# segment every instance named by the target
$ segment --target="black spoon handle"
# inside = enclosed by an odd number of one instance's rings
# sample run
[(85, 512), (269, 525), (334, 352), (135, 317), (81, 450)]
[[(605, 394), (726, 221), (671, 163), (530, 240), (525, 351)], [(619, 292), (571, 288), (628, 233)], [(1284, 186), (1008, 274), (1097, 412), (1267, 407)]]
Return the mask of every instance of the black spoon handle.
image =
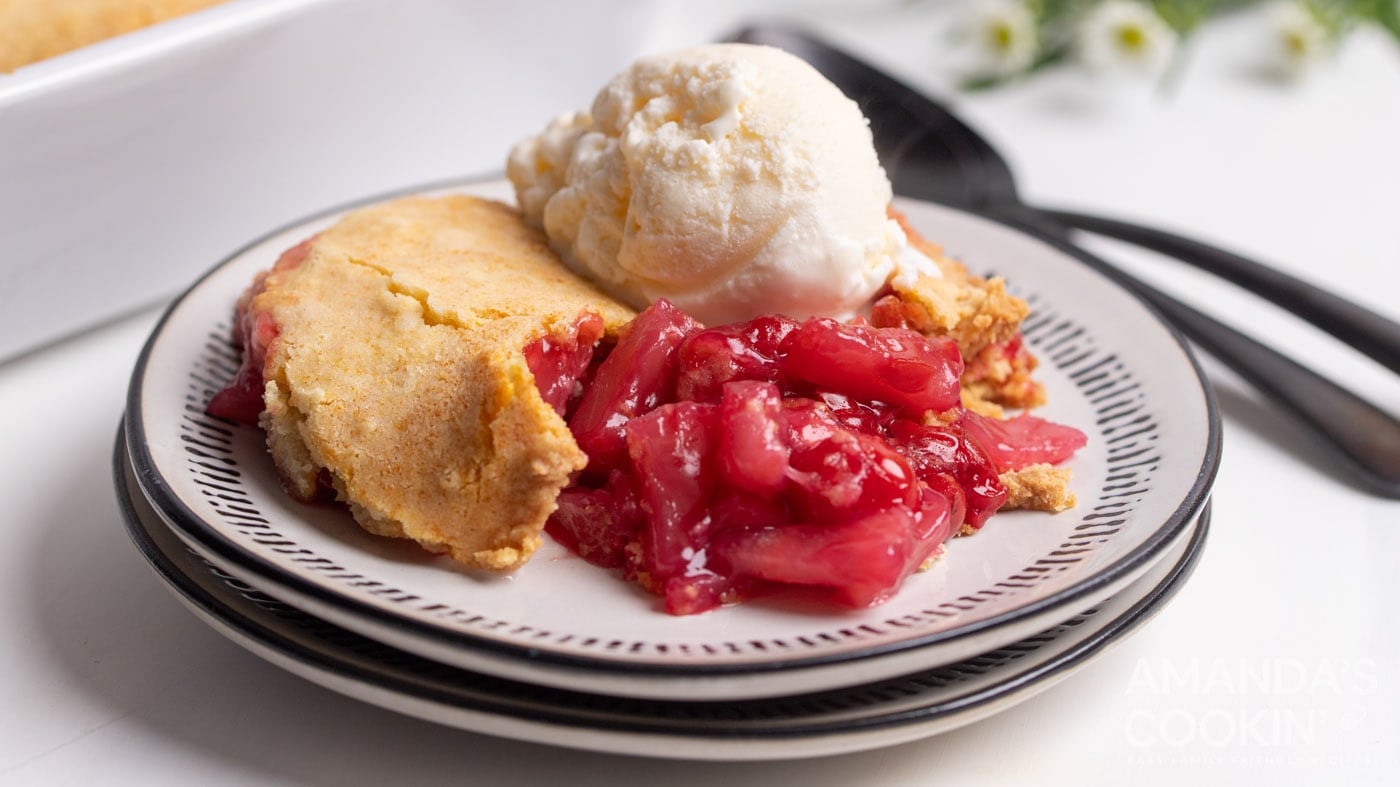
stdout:
[[(1388, 413), (1299, 363), (1155, 288), (1091, 254), (1077, 248), (1079, 258), (1154, 306), (1173, 326), (1308, 426), (1334, 449), (1334, 456), (1345, 464), (1347, 477), (1366, 490), (1391, 499), (1400, 499), (1400, 422)], [(1003, 220), (1070, 246), (1067, 227), (1050, 214), (1021, 206), (998, 211)]]
[(1256, 387), (1334, 444), (1358, 484), (1373, 492), (1392, 499), (1400, 499), (1400, 421), (1328, 379), (1272, 349), (1157, 290), (1140, 284), (1132, 287), (1186, 335)]
[(1113, 219), (1060, 210), (1044, 209), (1043, 213), (1067, 225), (1090, 232), (1115, 238), (1162, 253), (1224, 278), (1292, 312), (1396, 372), (1400, 374), (1400, 324), (1332, 293), (1244, 257), (1208, 244), (1168, 232)]

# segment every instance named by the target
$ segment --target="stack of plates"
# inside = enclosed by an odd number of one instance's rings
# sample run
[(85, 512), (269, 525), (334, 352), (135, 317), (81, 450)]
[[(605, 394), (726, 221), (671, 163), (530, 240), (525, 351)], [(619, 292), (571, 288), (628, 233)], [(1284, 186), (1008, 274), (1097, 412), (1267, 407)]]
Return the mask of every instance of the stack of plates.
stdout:
[[(1051, 396), (1044, 415), (1087, 431), (1090, 443), (1072, 462), (1079, 505), (1059, 515), (1019, 512), (998, 515), (978, 536), (955, 540), (935, 568), (910, 578), (897, 597), (871, 610), (831, 611), (788, 600), (768, 600), (687, 617), (667, 617), (648, 594), (548, 543), (523, 570), (509, 577), (477, 574), (407, 543), (368, 536), (338, 508), (302, 505), (284, 496), (257, 430), (205, 416), (204, 403), (236, 369), (238, 354), (228, 343), (233, 303), (257, 270), (269, 267), (281, 251), (336, 220), (337, 211), (273, 233), (215, 267), (176, 302), (155, 330), (134, 372), (114, 469), (131, 536), (157, 572), (205, 622), (269, 661), (340, 692), (408, 714), (480, 732), (588, 749), (695, 758), (787, 758), (872, 748), (934, 734), (985, 717), (1049, 687), (1152, 616), (1188, 577), (1206, 536), (1208, 491), (1219, 459), (1218, 416), (1198, 369), (1180, 340), (1136, 300), (1055, 246), (971, 215), (924, 203), (899, 203), (915, 226), (974, 268), (1004, 274), (1035, 309), (1025, 328)], [(508, 197), (501, 183), (464, 183), (449, 189)]]

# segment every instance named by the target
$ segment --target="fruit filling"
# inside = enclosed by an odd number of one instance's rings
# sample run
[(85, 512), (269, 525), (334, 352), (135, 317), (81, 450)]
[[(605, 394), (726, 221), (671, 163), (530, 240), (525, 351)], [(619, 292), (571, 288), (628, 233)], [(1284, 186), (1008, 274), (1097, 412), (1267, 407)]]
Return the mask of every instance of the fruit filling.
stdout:
[[(1083, 433), (1028, 415), (1000, 422), (963, 409), (959, 400), (963, 361), (954, 342), (901, 327), (766, 315), (741, 324), (705, 328), (665, 300), (659, 300), (632, 321), (599, 364), (591, 352), (597, 333), (582, 318), (571, 337), (550, 340), (558, 351), (533, 344), (525, 350), (543, 396), (562, 413), (590, 463), (561, 495), (546, 530), (566, 547), (597, 565), (621, 570), (626, 578), (661, 596), (671, 614), (693, 614), (790, 585), (807, 588), (845, 607), (866, 607), (890, 597), (909, 575), (935, 558), (950, 535), (980, 528), (1007, 498), (998, 474), (1036, 462), (1062, 462), (1084, 443)], [(547, 352), (566, 360), (559, 373), (545, 371)], [(564, 390), (582, 394), (571, 404)]]
[(292, 270), (304, 262), (317, 236), (313, 236), (282, 253), (270, 271), (260, 272), (249, 287), (240, 296), (235, 309), (234, 343), (243, 350), (241, 363), (233, 379), (210, 399), (205, 411), (212, 415), (248, 425), (256, 425), (264, 405), (264, 366), (269, 347), (278, 336), (278, 327), (269, 314), (252, 309), (252, 300), (265, 289), (267, 276), (270, 272)]
[(600, 316), (590, 312), (579, 316), (565, 336), (547, 335), (530, 343), (524, 350), (527, 365), (544, 400), (561, 416), (566, 415), (571, 404), (577, 401), (582, 392), (581, 380), (590, 367), (594, 354), (595, 347), (604, 334), (604, 322)]
[[(614, 569), (660, 597), (671, 614), (692, 614), (796, 585), (845, 607), (868, 607), (893, 595), (908, 576), (936, 558), (948, 537), (978, 530), (1008, 499), (1000, 474), (1064, 461), (1087, 442), (1082, 432), (1027, 414), (999, 420), (963, 408), (962, 391), (977, 374), (952, 339), (926, 336), (892, 297), (878, 301), (870, 322), (766, 315), (741, 323), (706, 328), (664, 299), (637, 315), (612, 345), (604, 342), (604, 320), (592, 312), (522, 348), (544, 402), (564, 419), (589, 463), (560, 494), (546, 528), (554, 538), (591, 563)], [(262, 273), (241, 297), (234, 318), (244, 359), (233, 380), (208, 403), (208, 413), (254, 425), (263, 407), (264, 363), (280, 332), (270, 314), (252, 308), (267, 279)], [(982, 351), (975, 364), (1028, 355), (1018, 337)], [(314, 237), (282, 254), (273, 271), (289, 270), (304, 262)]]

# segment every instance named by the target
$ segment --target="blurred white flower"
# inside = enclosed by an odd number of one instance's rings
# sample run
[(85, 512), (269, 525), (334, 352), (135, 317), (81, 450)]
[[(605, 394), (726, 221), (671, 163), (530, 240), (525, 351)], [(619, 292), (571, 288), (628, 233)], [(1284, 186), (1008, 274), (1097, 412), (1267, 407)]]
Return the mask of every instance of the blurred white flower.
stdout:
[(1331, 31), (1311, 8), (1296, 0), (1277, 3), (1271, 10), (1274, 34), (1273, 61), (1283, 73), (1297, 77), (1333, 51), (1334, 41)]
[(1158, 74), (1171, 59), (1177, 43), (1177, 34), (1150, 6), (1135, 0), (1106, 0), (1093, 8), (1085, 17), (1079, 31), (1078, 43), (1081, 56), (1088, 65), (1096, 69), (1111, 70), (1127, 70), (1146, 75)]
[(1036, 17), (1026, 0), (979, 0), (971, 7), (967, 28), (976, 50), (978, 70), (1004, 76), (1025, 70), (1032, 65), (1040, 49)]

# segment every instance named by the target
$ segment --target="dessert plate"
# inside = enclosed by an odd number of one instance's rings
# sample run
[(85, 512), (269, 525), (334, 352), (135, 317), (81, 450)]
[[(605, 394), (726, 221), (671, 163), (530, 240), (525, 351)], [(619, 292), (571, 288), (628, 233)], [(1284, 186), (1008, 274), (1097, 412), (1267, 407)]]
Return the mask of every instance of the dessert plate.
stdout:
[[(1027, 341), (1040, 357), (1050, 400), (1045, 416), (1084, 429), (1090, 442), (1071, 462), (1079, 505), (1059, 515), (1016, 511), (996, 516), (976, 537), (956, 539), (934, 569), (913, 576), (892, 600), (874, 609), (834, 612), (776, 600), (747, 604), (689, 617), (669, 617), (646, 593), (548, 542), (524, 569), (510, 576), (476, 574), (405, 542), (370, 537), (339, 508), (302, 505), (283, 493), (259, 431), (204, 416), (203, 405), (235, 370), (239, 353), (229, 345), (232, 305), (257, 270), (269, 267), (281, 251), (336, 221), (340, 210), (272, 232), (216, 266), (171, 306), (145, 347), (132, 377), (124, 430), (140, 485), (162, 519), (199, 554), (249, 584), (347, 629), (442, 663), (521, 681), (620, 696), (667, 698), (741, 699), (860, 684), (963, 660), (1038, 632), (1123, 589), (1182, 539), (1207, 498), (1219, 458), (1219, 416), (1195, 361), (1180, 339), (1135, 298), (1074, 259), (1072, 252), (969, 213), (902, 199), (897, 204), (917, 228), (977, 271), (1002, 273), (1035, 310), (1024, 326)], [(485, 182), (434, 187), (423, 192), (453, 190), (511, 199), (507, 183)]]
[(199, 558), (162, 522), (138, 487), (119, 438), (114, 479), (130, 536), (160, 577), (196, 615), (231, 640), (277, 666), (347, 696), (425, 720), (491, 735), (609, 753), (715, 760), (754, 760), (831, 755), (897, 744), (945, 732), (1000, 712), (1055, 685), (1151, 618), (1181, 587), (1200, 555), (1209, 525), (1209, 507), (1186, 527), (1189, 536), (1121, 592), (1043, 632), (964, 661), (891, 680), (793, 697), (736, 702), (660, 701), (599, 696), (515, 682), (446, 666), (393, 648), (317, 618), (261, 592)]

